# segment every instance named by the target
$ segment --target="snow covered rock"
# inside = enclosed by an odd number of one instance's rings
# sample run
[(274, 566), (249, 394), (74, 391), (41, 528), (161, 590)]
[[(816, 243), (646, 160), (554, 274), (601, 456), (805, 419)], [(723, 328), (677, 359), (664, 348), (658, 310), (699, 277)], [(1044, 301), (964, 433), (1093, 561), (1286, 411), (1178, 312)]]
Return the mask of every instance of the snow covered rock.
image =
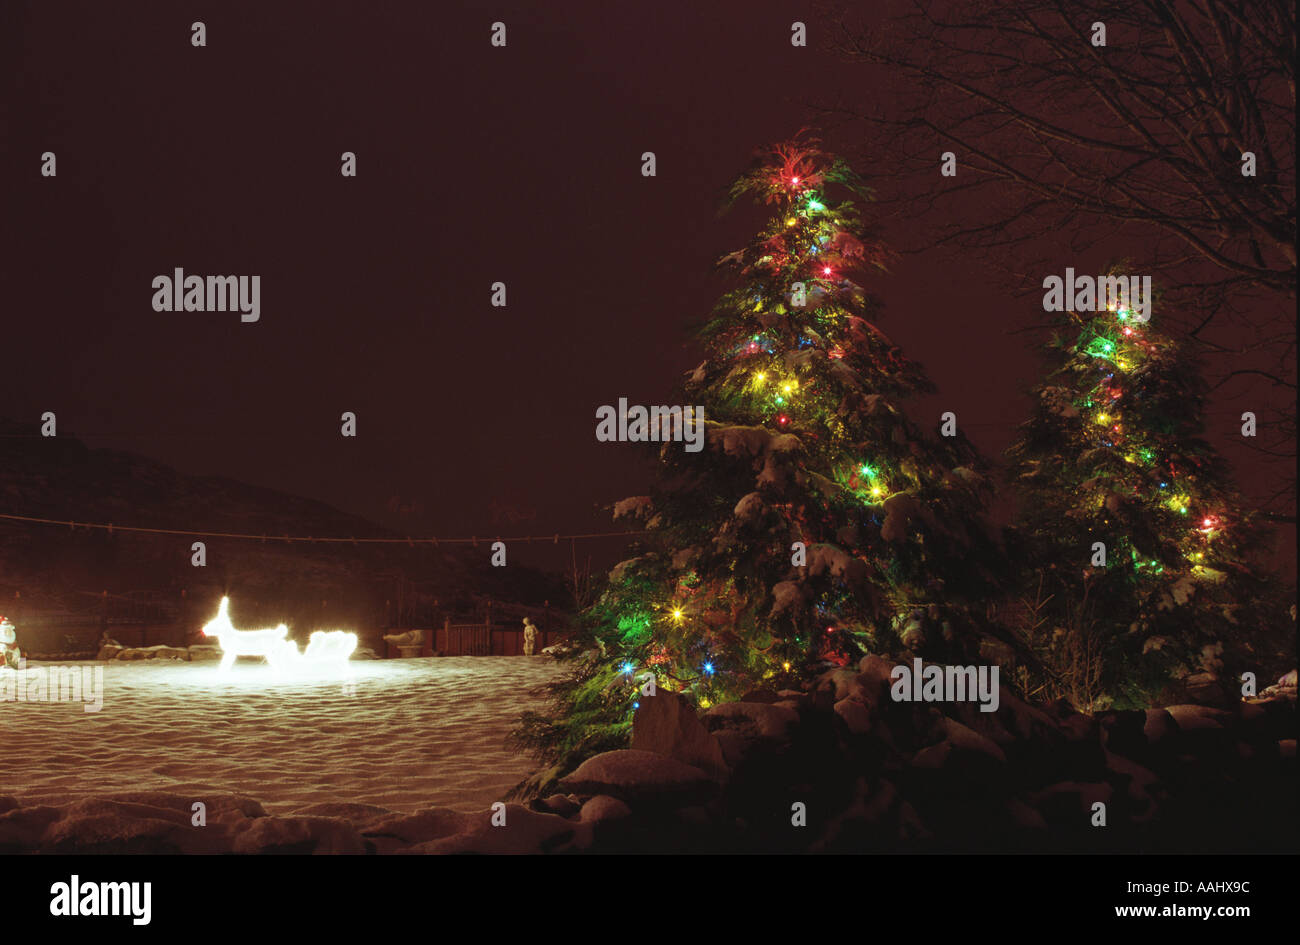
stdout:
[(601, 823), (622, 820), (632, 816), (632, 809), (623, 801), (608, 795), (596, 795), (581, 807), (580, 820), (584, 823)]
[(791, 708), (774, 704), (750, 703), (725, 703), (711, 708), (702, 715), (702, 722), (718, 741), (728, 765), (735, 767), (757, 750), (780, 751), (787, 747), (791, 736), (799, 721), (799, 714)]
[(658, 690), (656, 696), (643, 698), (634, 716), (631, 749), (657, 753), (695, 767), (716, 777), (725, 775), (727, 768), (721, 747), (699, 719), (690, 703), (679, 694), (666, 690)]
[(394, 813), (389, 817), (371, 821), (361, 832), (362, 836), (381, 853), (410, 848), (421, 844), (467, 832), (471, 827), (471, 819), (477, 815), (460, 812), (448, 809), (431, 807), (413, 814)]
[(494, 825), (495, 812), (489, 811), (468, 815), (465, 821), (466, 829), (454, 835), (429, 841), (411, 848), (409, 852), (445, 854), (534, 854), (552, 852), (574, 837), (574, 824), (557, 815), (533, 811), (519, 804), (506, 804), (504, 810), (505, 824)]
[(835, 703), (834, 710), (845, 722), (850, 732), (855, 735), (864, 735), (869, 734), (871, 727), (871, 714), (864, 704), (851, 698), (845, 698)]
[(1184, 731), (1205, 730), (1219, 730), (1224, 728), (1231, 718), (1231, 714), (1225, 710), (1199, 705), (1176, 705), (1166, 707), (1166, 711), (1176, 722), (1179, 728)]
[(716, 792), (716, 785), (712, 778), (698, 768), (674, 759), (643, 750), (622, 749), (603, 753), (588, 759), (573, 772), (559, 781), (564, 790), (581, 795), (607, 794), (635, 805), (684, 806), (709, 800)]
[(132, 661), (136, 660), (159, 659), (190, 660), (189, 648), (163, 645), (155, 645), (147, 647), (137, 647), (121, 649), (115, 656), (116, 660)]
[(290, 816), (286, 817), (266, 817), (251, 821), (247, 827), (235, 835), (231, 852), (250, 854), (363, 854), (368, 851), (361, 836), (351, 824), (338, 818), (310, 816)]

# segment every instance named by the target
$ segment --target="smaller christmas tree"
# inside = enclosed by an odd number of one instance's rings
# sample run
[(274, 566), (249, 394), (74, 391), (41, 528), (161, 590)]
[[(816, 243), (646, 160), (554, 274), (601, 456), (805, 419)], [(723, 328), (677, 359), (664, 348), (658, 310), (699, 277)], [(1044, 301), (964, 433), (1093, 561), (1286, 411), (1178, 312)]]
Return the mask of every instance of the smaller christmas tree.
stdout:
[(1202, 437), (1205, 388), (1193, 359), (1175, 342), (1114, 299), (1104, 312), (1065, 313), (1063, 329), (1049, 345), (1055, 367), (1050, 381), (1036, 389), (1036, 410), (1009, 451), (1022, 500), (1015, 557), (1023, 562), (1037, 635), (1030, 641), (1059, 676), (1046, 687), (1093, 705), (1146, 704), (1172, 681), (1199, 672), (1234, 674), (1244, 668), (1259, 670), (1267, 654), (1259, 651), (1276, 606), (1250, 559), (1261, 540), (1260, 528), (1229, 485), (1225, 463)]

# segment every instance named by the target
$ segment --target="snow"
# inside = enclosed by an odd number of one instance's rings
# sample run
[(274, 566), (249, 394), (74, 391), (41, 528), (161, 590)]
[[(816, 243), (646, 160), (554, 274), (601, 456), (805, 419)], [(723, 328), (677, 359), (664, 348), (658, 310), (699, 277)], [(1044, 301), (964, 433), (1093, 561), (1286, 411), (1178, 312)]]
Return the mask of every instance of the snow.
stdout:
[(195, 786), (252, 796), (271, 813), (284, 813), (318, 801), (372, 804), (407, 813), (432, 805), (468, 811), (485, 809), (536, 768), (534, 761), (503, 742), (522, 712), (546, 705), (539, 687), (560, 677), (562, 668), (548, 657), (453, 657), (350, 662), (351, 688), (339, 679), (277, 679), (266, 664), (238, 663), (224, 676), (212, 662), (122, 662), (60, 664), (103, 668), (103, 707), (88, 713), (80, 702), (0, 702), (0, 728), (6, 735), (5, 764), (0, 770), (0, 794), (15, 794), (21, 804), (52, 803), (128, 790), (172, 791)]

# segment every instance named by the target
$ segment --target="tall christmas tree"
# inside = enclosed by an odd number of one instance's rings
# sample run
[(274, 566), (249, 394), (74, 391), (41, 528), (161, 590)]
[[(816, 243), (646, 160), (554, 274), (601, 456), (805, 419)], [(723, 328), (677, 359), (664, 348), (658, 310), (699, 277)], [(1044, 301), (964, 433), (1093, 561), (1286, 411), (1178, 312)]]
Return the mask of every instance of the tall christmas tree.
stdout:
[[(615, 515), (639, 518), (650, 533), (638, 556), (613, 568), (607, 590), (587, 616), (601, 652), (571, 689), (567, 720), (586, 733), (592, 720), (613, 720), (588, 751), (610, 746), (647, 683), (684, 693), (701, 707), (762, 687), (780, 690), (867, 652), (958, 658), (973, 655), (979, 646), (996, 555), (981, 518), (987, 484), (964, 437), (926, 435), (900, 410), (900, 400), (931, 388), (923, 373), (873, 322), (880, 305), (854, 278), (885, 266), (886, 252), (863, 223), (855, 200), (869, 200), (869, 191), (847, 165), (819, 151), (814, 140), (797, 140), (769, 150), (732, 188), (732, 201), (751, 196), (772, 210), (770, 219), (751, 244), (719, 262), (734, 274), (735, 288), (723, 295), (697, 337), (708, 356), (684, 382), (684, 403), (702, 406), (707, 446), (694, 454), (671, 442), (660, 447), (657, 490), (618, 504)], [(571, 748), (587, 736), (569, 733)]]
[(1094, 313), (1064, 313), (1062, 328), (1049, 347), (1055, 371), (1036, 391), (1035, 412), (1009, 451), (1022, 505), (1018, 528), (1023, 540), (1013, 556), (1024, 563), (1039, 632), (1031, 642), (1066, 685), (1057, 694), (1071, 693), (1091, 706), (1147, 704), (1177, 679), (1201, 672), (1235, 676), (1240, 669), (1261, 671), (1270, 654), (1258, 650), (1273, 619), (1266, 589), (1249, 560), (1261, 532), (1230, 487), (1224, 462), (1203, 438), (1205, 389), (1194, 362), (1180, 345), (1113, 298), (1107, 309)]

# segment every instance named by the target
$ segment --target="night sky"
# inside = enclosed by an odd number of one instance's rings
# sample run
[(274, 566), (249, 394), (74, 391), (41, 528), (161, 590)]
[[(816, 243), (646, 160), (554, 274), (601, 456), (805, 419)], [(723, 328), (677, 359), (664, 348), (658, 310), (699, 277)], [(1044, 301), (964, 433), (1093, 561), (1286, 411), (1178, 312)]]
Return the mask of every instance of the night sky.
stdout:
[[(31, 422), (54, 410), (61, 434), (155, 458), (192, 474), (221, 475), (321, 500), (411, 534), (447, 536), (602, 531), (614, 527), (597, 507), (646, 488), (642, 448), (595, 442), (595, 408), (627, 395), (633, 403), (667, 403), (681, 374), (700, 361), (686, 334), (727, 287), (712, 262), (747, 242), (765, 217), (750, 205), (719, 217), (721, 198), (759, 146), (795, 134), (824, 94), (872, 96), (873, 76), (832, 57), (812, 5), (721, 2), (662, 5), (570, 1), (554, 4), (7, 2), (0, 16), (0, 172), (6, 185), (0, 287), (7, 309), (2, 415)], [(929, 372), (942, 392), (914, 406), (927, 425), (948, 408), (989, 457), (1009, 444), (1039, 366), (1025, 339), (1005, 334), (1035, 313), (975, 263), (947, 250), (904, 259), (870, 286), (888, 305), (880, 326)], [(242, 325), (237, 313), (153, 312), (151, 280), (178, 267), (197, 275), (261, 275), (262, 320)], [(810, 48), (791, 47), (790, 22), (809, 22)], [(871, 142), (825, 134), (829, 150), (871, 148)], [(39, 154), (57, 152), (58, 178), (39, 177)], [(341, 412), (358, 414), (358, 438), (339, 436)], [(508, 24), (507, 48), (488, 44), (493, 20)], [(340, 153), (357, 153), (358, 177), (340, 177)], [(490, 307), (490, 285), (508, 284), (508, 308)], [(208, 47), (191, 46), (190, 22), (207, 23)], [(584, 550), (607, 562), (620, 546), (605, 540)], [(657, 153), (658, 177), (641, 177), (640, 155)], [(520, 560), (550, 565), (546, 549), (520, 549)], [(203, 529), (203, 509), (174, 527)]]

